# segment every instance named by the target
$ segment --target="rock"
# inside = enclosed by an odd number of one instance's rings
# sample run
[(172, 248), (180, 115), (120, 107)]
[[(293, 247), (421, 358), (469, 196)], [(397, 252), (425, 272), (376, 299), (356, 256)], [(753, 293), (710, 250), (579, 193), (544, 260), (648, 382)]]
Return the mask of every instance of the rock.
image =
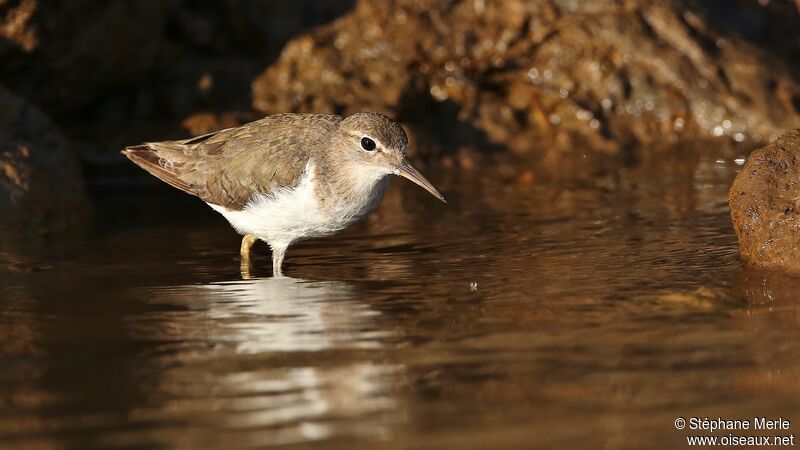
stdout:
[(738, 37), (712, 29), (700, 13), (692, 13), (690, 1), (627, 0), (623, 2), (555, 0), (489, 2), (470, 0), (360, 0), (351, 14), (289, 42), (278, 61), (253, 82), (254, 107), (263, 112), (304, 111), (347, 113), (366, 109), (386, 112), (413, 126), (419, 134), (444, 138), (446, 143), (472, 144), (499, 143), (519, 152), (536, 151), (558, 155), (579, 157), (598, 153), (628, 158), (631, 148), (643, 149), (684, 138), (719, 137), (735, 141), (762, 142), (800, 122), (800, 88), (780, 61)]
[(65, 139), (59, 130), (44, 114), (31, 104), (0, 86), (0, 230), (37, 234), (63, 231), (76, 228), (90, 221), (91, 209), (76, 157), (70, 150)]
[(90, 0), (77, 0), (66, 2), (50, 2), (38, 0), (24, 0), (17, 2), (0, 2), (0, 36), (3, 40), (0, 50), (0, 57), (4, 62), (0, 67), (0, 77), (7, 86), (39, 105), (50, 114), (66, 113), (85, 106), (107, 91), (141, 80), (155, 62), (167, 16), (166, 2), (155, 0), (142, 0), (134, 2), (98, 2)]
[(244, 123), (250, 122), (259, 119), (259, 117), (238, 113), (227, 112), (222, 114), (202, 113), (195, 114), (188, 117), (182, 122), (183, 127), (193, 136), (197, 136), (228, 128), (237, 127)]
[(745, 260), (758, 266), (782, 269), (795, 272), (800, 270), (800, 127), (781, 136), (772, 143), (753, 152), (732, 185), (728, 195), (733, 225), (739, 241), (741, 255)]
[(255, 116), (250, 100), (251, 82), (263, 69), (265, 63), (275, 60), (287, 40), (302, 30), (330, 21), (352, 8), (352, 0), (298, 0), (290, 2), (239, 0), (146, 0), (101, 2), (89, 0), (54, 1), (36, 0), (0, 0), (0, 84), (34, 103), (59, 125), (76, 147), (94, 183), (116, 183), (125, 161), (118, 153), (123, 146), (134, 142), (186, 137), (188, 132), (201, 128), (195, 116), (201, 114), (229, 117)]
[(287, 40), (301, 29), (319, 24), (346, 11), (351, 6), (349, 1), (331, 0), (300, 0), (293, 2), (254, 2), (250, 0), (149, 0), (102, 2), (83, 0), (60, 2), (37, 0), (0, 1), (0, 79), (8, 88), (28, 98), (54, 118), (69, 117), (79, 109), (100, 110), (99, 116), (114, 114), (127, 116), (159, 113), (163, 111), (184, 115), (192, 113), (206, 100), (225, 105), (232, 96), (246, 106), (249, 101), (249, 83), (260, 70), (265, 59), (274, 58)]

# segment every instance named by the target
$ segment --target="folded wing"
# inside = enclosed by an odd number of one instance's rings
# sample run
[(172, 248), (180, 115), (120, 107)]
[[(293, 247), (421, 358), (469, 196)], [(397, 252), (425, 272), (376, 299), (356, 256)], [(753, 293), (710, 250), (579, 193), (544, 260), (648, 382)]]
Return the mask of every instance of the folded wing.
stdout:
[(342, 118), (336, 116), (322, 115), (282, 114), (267, 117), (240, 127), (227, 129), (185, 140), (147, 143), (126, 148), (123, 152), (129, 159), (156, 177), (176, 188), (198, 197), (207, 202), (235, 210), (241, 210), (255, 193), (270, 195), (278, 188), (295, 186), (315, 149), (326, 144)]

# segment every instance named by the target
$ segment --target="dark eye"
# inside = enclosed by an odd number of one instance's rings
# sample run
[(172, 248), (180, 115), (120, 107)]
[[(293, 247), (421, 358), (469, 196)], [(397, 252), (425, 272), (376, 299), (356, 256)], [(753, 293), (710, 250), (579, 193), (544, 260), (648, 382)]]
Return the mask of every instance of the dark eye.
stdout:
[(376, 143), (371, 139), (367, 137), (363, 137), (361, 140), (361, 144), (362, 148), (368, 151), (374, 151), (376, 147)]

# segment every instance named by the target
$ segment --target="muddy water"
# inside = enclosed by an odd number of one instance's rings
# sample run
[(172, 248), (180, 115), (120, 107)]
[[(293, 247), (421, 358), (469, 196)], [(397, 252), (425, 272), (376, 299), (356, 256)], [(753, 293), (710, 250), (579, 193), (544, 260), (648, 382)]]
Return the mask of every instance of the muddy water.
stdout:
[(274, 444), (308, 448), (685, 448), (684, 433), (673, 429), (676, 416), (745, 418), (782, 415), (800, 424), (800, 335), (797, 328), (800, 281), (742, 268), (728, 219), (725, 192), (738, 164), (732, 159), (701, 158), (687, 165), (680, 162), (617, 174), (592, 184), (546, 185), (502, 174), (439, 179), (450, 201), (445, 207), (407, 184), (397, 183), (378, 213), (339, 237), (306, 243), (290, 250), (285, 271), (294, 279), (270, 280), (267, 248), (258, 248), (256, 279), (241, 280), (238, 267), (238, 239), (224, 222), (201, 204), (163, 190), (149, 196), (100, 198), (100, 230), (88, 239), (68, 243), (24, 244), (7, 239), (0, 268), (0, 447), (44, 449), (77, 448), (251, 448)]

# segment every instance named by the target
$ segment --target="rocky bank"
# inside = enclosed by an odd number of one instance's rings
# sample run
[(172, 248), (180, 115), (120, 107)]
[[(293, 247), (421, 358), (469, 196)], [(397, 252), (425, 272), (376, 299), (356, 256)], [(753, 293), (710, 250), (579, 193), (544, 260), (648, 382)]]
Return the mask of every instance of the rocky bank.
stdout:
[(384, 111), (411, 125), (418, 133), (443, 143), (478, 146), (501, 144), (515, 152), (540, 154), (557, 169), (561, 161), (598, 153), (629, 159), (651, 147), (682, 139), (723, 136), (734, 142), (765, 142), (800, 122), (800, 89), (784, 62), (734, 34), (712, 26), (703, 14), (686, 1), (514, 0), (499, 2), (476, 0), (359, 0), (354, 11), (333, 22), (291, 41), (276, 62), (253, 82), (254, 106), (261, 112), (304, 111), (347, 113), (366, 109)]

